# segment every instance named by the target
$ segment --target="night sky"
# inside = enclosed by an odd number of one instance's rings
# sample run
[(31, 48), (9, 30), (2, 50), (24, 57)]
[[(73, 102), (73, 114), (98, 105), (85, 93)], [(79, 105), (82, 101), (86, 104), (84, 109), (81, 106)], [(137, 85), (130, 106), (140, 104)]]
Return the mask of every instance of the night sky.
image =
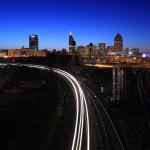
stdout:
[(50, 49), (55, 48), (68, 48), (68, 36), (70, 31), (72, 32), (78, 45), (87, 45), (90, 41), (97, 45), (100, 42), (106, 42), (107, 46), (113, 45), (113, 39), (116, 34), (120, 32), (124, 39), (124, 47), (138, 47), (142, 50), (146, 51), (150, 50), (150, 0), (53, 0), (9, 0), (1, 0), (0, 5), (0, 48), (15, 48), (23, 46), (28, 47), (28, 38), (29, 34), (38, 34), (40, 38), (40, 48), (46, 48)]

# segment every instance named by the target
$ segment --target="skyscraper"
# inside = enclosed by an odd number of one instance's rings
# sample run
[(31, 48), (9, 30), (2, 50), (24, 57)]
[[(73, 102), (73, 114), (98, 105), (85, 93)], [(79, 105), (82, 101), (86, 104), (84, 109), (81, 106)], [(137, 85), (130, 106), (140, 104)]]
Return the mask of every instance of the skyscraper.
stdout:
[(39, 47), (38, 43), (39, 45), (39, 40), (38, 35), (30, 35), (29, 38), (29, 48), (35, 50), (33, 51), (38, 51)]
[(99, 42), (98, 47), (101, 52), (104, 52), (106, 48), (106, 43), (100, 43)]
[(69, 51), (71, 52), (75, 52), (76, 42), (74, 39), (74, 38), (71, 32), (70, 31), (69, 40)]
[(106, 43), (99, 43), (98, 45), (98, 49), (100, 54), (104, 54), (106, 51)]
[(114, 52), (123, 52), (123, 39), (121, 35), (120, 34), (119, 32), (115, 37), (114, 40)]

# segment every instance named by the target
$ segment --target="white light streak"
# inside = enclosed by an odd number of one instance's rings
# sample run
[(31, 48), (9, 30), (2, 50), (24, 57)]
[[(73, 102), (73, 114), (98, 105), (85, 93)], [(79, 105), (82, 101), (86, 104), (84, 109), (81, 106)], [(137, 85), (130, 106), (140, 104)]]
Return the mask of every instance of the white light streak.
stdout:
[(83, 134), (84, 128), (86, 125), (86, 150), (90, 150), (90, 137), (89, 120), (89, 114), (88, 110), (87, 101), (85, 97), (84, 93), (79, 83), (76, 78), (67, 72), (59, 69), (54, 68), (52, 69), (48, 67), (39, 65), (17, 64), (12, 64), (10, 65), (25, 66), (32, 68), (35, 68), (43, 70), (51, 71), (51, 70), (56, 73), (69, 82), (73, 90), (75, 98), (76, 104), (76, 117), (74, 131), (73, 139), (72, 143), (71, 150), (82, 150)]

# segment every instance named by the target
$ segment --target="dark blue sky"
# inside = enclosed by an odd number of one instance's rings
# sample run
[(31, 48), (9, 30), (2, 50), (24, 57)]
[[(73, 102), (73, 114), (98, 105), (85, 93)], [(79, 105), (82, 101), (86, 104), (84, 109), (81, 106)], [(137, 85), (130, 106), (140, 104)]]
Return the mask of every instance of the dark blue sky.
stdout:
[(85, 45), (92, 41), (96, 46), (98, 42), (105, 42), (109, 45), (113, 45), (113, 39), (115, 35), (119, 32), (121, 33), (124, 39), (124, 47), (138, 47), (144, 50), (150, 49), (150, 0), (54, 0), (12, 0), (2, 0), (0, 4), (0, 48), (14, 48), (19, 47), (23, 45), (28, 48), (28, 38), (29, 34), (39, 34), (40, 38), (40, 48), (68, 48), (68, 36), (70, 31), (72, 32), (78, 45), (82, 44)]

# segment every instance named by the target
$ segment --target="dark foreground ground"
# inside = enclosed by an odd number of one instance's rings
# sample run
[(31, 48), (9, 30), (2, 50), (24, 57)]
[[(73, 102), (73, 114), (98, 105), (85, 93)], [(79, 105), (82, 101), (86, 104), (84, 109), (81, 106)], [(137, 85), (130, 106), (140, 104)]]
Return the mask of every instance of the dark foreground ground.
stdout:
[[(65, 150), (70, 149), (72, 138), (74, 115), (74, 104), (73, 95), (68, 85), (56, 75), (52, 73), (39, 72), (38, 70), (32, 70), (25, 68), (5, 68), (0, 70), (0, 76), (1, 80), (6, 82), (0, 82), (2, 86), (0, 86), (0, 149), (15, 150)], [(78, 66), (69, 71), (76, 76), (79, 80), (87, 85), (100, 99), (103, 98), (103, 103), (107, 109), (113, 120), (120, 136), (127, 150), (150, 150), (150, 135), (147, 129), (144, 116), (139, 97), (139, 94), (137, 86), (137, 82), (130, 69), (127, 70), (127, 75), (126, 96), (122, 96), (119, 102), (111, 102), (112, 88), (112, 69), (98, 69)], [(104, 87), (104, 93), (101, 93), (101, 87)]]
[(0, 149), (15, 150), (48, 150), (52, 149), (57, 150), (61, 150), (70, 148), (71, 143), (71, 139), (73, 128), (74, 113), (73, 108), (73, 99), (69, 99), (73, 97), (69, 87), (66, 83), (53, 73), (40, 72), (37, 70), (25, 68), (4, 68), (0, 70), (1, 81), (5, 81), (0, 87)]

